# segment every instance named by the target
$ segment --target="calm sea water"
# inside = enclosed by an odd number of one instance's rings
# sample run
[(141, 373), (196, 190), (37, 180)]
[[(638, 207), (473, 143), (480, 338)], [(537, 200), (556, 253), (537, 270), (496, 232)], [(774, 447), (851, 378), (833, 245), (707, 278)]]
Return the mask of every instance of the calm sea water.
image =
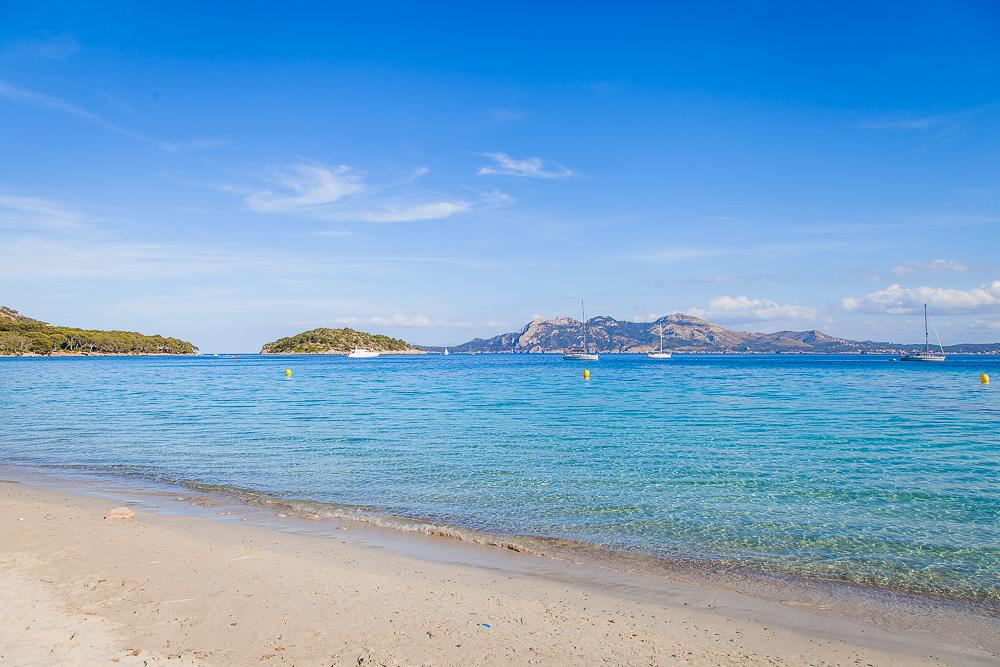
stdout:
[[(565, 538), (673, 559), (724, 561), (798, 575), (846, 580), (914, 592), (997, 603), (1000, 592), (1000, 357), (951, 357), (945, 364), (907, 364), (876, 356), (680, 356), (664, 363), (626, 354), (587, 364), (564, 362), (557, 356), (513, 355), (393, 357), (357, 361), (336, 357), (260, 357), (0, 359), (0, 462), (121, 471), (258, 490), (504, 534)], [(983, 371), (997, 379), (989, 388), (978, 384)]]

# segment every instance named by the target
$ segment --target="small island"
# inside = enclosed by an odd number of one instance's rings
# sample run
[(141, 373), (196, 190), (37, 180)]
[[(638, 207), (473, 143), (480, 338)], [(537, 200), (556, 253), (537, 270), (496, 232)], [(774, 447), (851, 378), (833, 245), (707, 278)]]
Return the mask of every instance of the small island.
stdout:
[(422, 354), (426, 352), (416, 348), (404, 340), (383, 335), (358, 331), (348, 328), (335, 329), (327, 328), (317, 328), (271, 342), (262, 346), (260, 354), (346, 354), (356, 349), (362, 349), (383, 354)]
[(198, 348), (191, 343), (176, 338), (142, 334), (138, 332), (91, 330), (52, 325), (23, 315), (8, 306), (0, 306), (0, 356), (37, 356), (132, 355), (141, 356), (164, 355), (189, 355), (197, 353)]

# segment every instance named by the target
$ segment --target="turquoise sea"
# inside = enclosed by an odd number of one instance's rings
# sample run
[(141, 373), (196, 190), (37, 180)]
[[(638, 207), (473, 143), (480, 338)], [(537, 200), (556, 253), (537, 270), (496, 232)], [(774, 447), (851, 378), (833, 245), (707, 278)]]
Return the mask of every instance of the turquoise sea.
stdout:
[[(666, 362), (635, 355), (604, 355), (599, 363), (571, 363), (549, 355), (415, 356), (356, 360), (323, 356), (266, 357), (244, 354), (238, 357), (0, 359), (0, 463), (218, 485), (311, 502), (312, 511), (395, 520), (399, 526), (432, 525), (509, 538), (531, 536), (652, 556), (674, 562), (726, 564), (806, 578), (851, 582), (884, 589), (1000, 606), (1000, 357), (952, 356), (944, 364), (905, 364), (883, 356), (678, 356)], [(984, 371), (996, 379), (992, 386), (979, 385)]]

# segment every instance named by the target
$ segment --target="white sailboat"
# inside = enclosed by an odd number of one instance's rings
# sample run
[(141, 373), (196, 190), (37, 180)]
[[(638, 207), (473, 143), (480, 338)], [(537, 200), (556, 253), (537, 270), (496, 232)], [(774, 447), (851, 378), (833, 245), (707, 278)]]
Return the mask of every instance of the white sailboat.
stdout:
[(924, 304), (925, 336), (925, 343), (924, 350), (920, 352), (906, 354), (901, 357), (899, 361), (930, 362), (942, 362), (946, 360), (943, 348), (938, 338), (938, 345), (941, 353), (936, 353), (931, 351), (929, 345), (928, 317), (927, 306), (928, 305)]
[(563, 360), (580, 361), (598, 361), (600, 356), (596, 353), (590, 353), (589, 350), (587, 335), (587, 320), (583, 301), (581, 301), (583, 336), (583, 348), (570, 348), (564, 351)]
[(450, 353), (448, 348), (447, 347), (444, 349), (443, 356), (449, 356)]
[(356, 348), (345, 356), (349, 358), (374, 358), (380, 356), (380, 352), (372, 351), (360, 348)]
[(668, 359), (672, 358), (672, 352), (663, 350), (663, 329), (662, 324), (659, 327), (659, 336), (660, 340), (659, 345), (659, 350), (654, 352), (647, 353), (647, 358), (652, 359)]

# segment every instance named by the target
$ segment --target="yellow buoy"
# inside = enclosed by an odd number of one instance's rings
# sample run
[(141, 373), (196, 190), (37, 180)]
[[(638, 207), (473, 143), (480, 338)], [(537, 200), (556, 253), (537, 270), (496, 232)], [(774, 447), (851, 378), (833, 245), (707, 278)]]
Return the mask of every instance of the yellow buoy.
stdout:
[(293, 374), (292, 370), (290, 369), (285, 369), (285, 374), (287, 377), (291, 377)]
[(583, 377), (586, 381), (590, 379), (590, 373), (589, 369), (585, 369), (583, 372)]
[(990, 378), (988, 374), (984, 373), (981, 376), (981, 383), (985, 385), (990, 383)]

